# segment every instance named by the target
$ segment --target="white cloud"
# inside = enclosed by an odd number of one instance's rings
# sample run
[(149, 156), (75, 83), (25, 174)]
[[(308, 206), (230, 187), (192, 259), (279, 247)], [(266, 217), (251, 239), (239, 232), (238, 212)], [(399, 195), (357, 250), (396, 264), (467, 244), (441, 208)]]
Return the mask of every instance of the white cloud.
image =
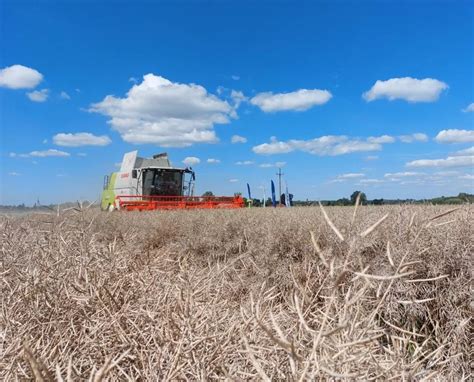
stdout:
[(474, 142), (474, 130), (467, 130), (451, 129), (446, 130), (441, 130), (434, 139), (439, 143), (459, 143)]
[(8, 175), (11, 176), (19, 176), (22, 174), (13, 171), (11, 172), (9, 172)]
[(381, 179), (361, 179), (359, 182), (359, 184), (377, 184), (384, 183), (385, 181)]
[(355, 139), (351, 139), (346, 136), (323, 136), (321, 137), (309, 140), (300, 140), (278, 141), (275, 137), (271, 137), (270, 143), (261, 144), (253, 147), (253, 151), (258, 154), (264, 154), (268, 155), (275, 154), (287, 153), (295, 151), (302, 151), (321, 156), (333, 156), (359, 152), (374, 151), (381, 150), (382, 146), (380, 143), (373, 143), (366, 140)]
[(398, 172), (396, 173), (386, 173), (384, 176), (384, 177), (389, 178), (394, 178), (407, 177), (411, 177), (424, 175), (423, 173), (415, 172)]
[(232, 75), (231, 78), (236, 81), (238, 81), (240, 78), (240, 76), (236, 75)]
[(387, 135), (382, 135), (384, 136), (376, 137), (370, 137), (366, 140), (371, 143), (385, 144), (389, 143), (393, 143), (395, 142), (395, 138), (391, 136)]
[(469, 180), (474, 180), (474, 175), (470, 174), (467, 174), (459, 177), (460, 179)]
[(132, 76), (132, 77), (129, 78), (128, 81), (134, 83), (134, 84), (138, 83), (138, 82), (137, 78), (136, 78)]
[(349, 179), (360, 178), (365, 176), (365, 174), (361, 173), (345, 173), (347, 174), (342, 174), (337, 176), (337, 179)]
[(28, 154), (29, 156), (36, 157), (66, 157), (70, 156), (70, 154), (66, 152), (54, 149), (48, 149), (50, 150), (38, 151), (33, 151)]
[(345, 173), (347, 174), (342, 174), (333, 179), (328, 181), (327, 183), (342, 183), (348, 180), (357, 179), (365, 177), (365, 174), (361, 173)]
[(213, 164), (217, 164), (221, 162), (219, 159), (212, 158), (208, 158), (210, 159), (207, 159), (207, 163)]
[(435, 172), (434, 174), (435, 176), (439, 176), (446, 177), (459, 175), (459, 171), (455, 171), (452, 170), (448, 171), (443, 171)]
[(196, 165), (200, 163), (200, 159), (196, 157), (187, 157), (181, 162), (189, 166), (191, 166)]
[(231, 143), (235, 144), (238, 143), (246, 143), (248, 139), (242, 136), (237, 135), (233, 135), (231, 139)]
[(285, 166), (286, 164), (286, 162), (282, 161), (281, 162), (269, 163), (264, 163), (259, 165), (259, 167), (264, 168), (280, 168)]
[(266, 92), (260, 93), (253, 97), (250, 101), (252, 104), (257, 106), (265, 112), (269, 112), (286, 111), (290, 110), (295, 111), (305, 111), (317, 105), (321, 105), (327, 103), (332, 98), (332, 94), (328, 90), (310, 89), (301, 89), (293, 92), (272, 94), (272, 92)]
[(33, 151), (29, 153), (25, 154), (10, 153), (9, 156), (13, 158), (18, 157), (22, 158), (35, 157), (66, 157), (70, 156), (70, 154), (66, 152), (54, 149), (48, 149), (50, 150), (37, 151)]
[(0, 70), (0, 87), (3, 87), (13, 89), (30, 89), (35, 87), (42, 81), (43, 77), (41, 73), (34, 69), (20, 65), (13, 65)]
[(105, 135), (100, 136), (96, 136), (90, 133), (80, 132), (82, 133), (60, 133), (53, 136), (53, 141), (55, 145), (62, 146), (70, 147), (91, 146), (105, 146), (111, 143), (111, 139)]
[(87, 155), (87, 153), (79, 152), (81, 153), (77, 153), (77, 156), (82, 157), (86, 157)]
[(60, 96), (61, 99), (70, 100), (71, 98), (67, 92), (63, 91), (61, 91)]
[(436, 79), (429, 78), (419, 79), (408, 77), (402, 78), (393, 78), (385, 81), (377, 80), (370, 90), (363, 94), (363, 98), (368, 102), (382, 98), (386, 98), (390, 100), (402, 99), (411, 102), (433, 102), (437, 100), (442, 91), (448, 88), (447, 84)]
[(466, 108), (461, 111), (465, 112), (474, 112), (474, 103), (470, 103), (472, 104), (469, 104)]
[(49, 89), (43, 89), (41, 90), (37, 90), (30, 92), (27, 93), (27, 96), (31, 101), (36, 102), (45, 102), (47, 99), (49, 95)]
[(459, 155), (463, 156), (470, 155), (474, 155), (474, 146), (470, 146), (472, 147), (462, 150), (458, 151), (453, 154), (454, 155), (458, 156)]
[(462, 167), (470, 167), (474, 166), (474, 156), (453, 156), (455, 157), (450, 157), (439, 159), (426, 159), (411, 161), (406, 164), (407, 167), (418, 168), (424, 168), (422, 167), (431, 168), (439, 168)]
[(250, 165), (254, 164), (254, 162), (249, 160), (245, 160), (247, 161), (238, 161), (234, 164), (239, 165)]
[(164, 147), (185, 147), (197, 143), (214, 143), (218, 141), (214, 128), (214, 124), (225, 124), (230, 122), (230, 118), (237, 117), (235, 110), (228, 102), (208, 93), (206, 89), (200, 85), (175, 83), (154, 74), (146, 74), (141, 83), (135, 85), (129, 90), (124, 98), (118, 98), (112, 95), (107, 95), (101, 102), (91, 105), (90, 111), (100, 113), (110, 117), (109, 122), (114, 129), (120, 133), (123, 139), (127, 142), (139, 144), (146, 143), (158, 144)]
[(415, 134), (403, 135), (399, 136), (400, 141), (404, 143), (412, 143), (417, 141), (420, 142), (426, 142), (428, 141), (428, 137), (426, 134), (422, 133), (413, 133)]
[(240, 179), (236, 179), (232, 178), (234, 179), (229, 179), (229, 182), (234, 183), (238, 182), (239, 180)]
[(246, 101), (249, 99), (242, 93), (244, 92), (233, 90), (232, 88), (230, 96), (231, 100), (232, 99), (234, 106), (234, 108), (238, 108), (242, 102)]

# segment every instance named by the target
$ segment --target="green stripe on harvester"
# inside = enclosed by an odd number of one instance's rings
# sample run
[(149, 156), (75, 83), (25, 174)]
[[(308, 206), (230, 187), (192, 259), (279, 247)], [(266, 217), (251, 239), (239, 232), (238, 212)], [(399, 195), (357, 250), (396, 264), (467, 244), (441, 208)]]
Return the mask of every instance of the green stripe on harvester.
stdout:
[(106, 189), (103, 190), (102, 195), (101, 202), (101, 206), (102, 210), (106, 210), (108, 209), (110, 205), (114, 205), (115, 199), (115, 192), (114, 192), (116, 177), (117, 177), (117, 173), (112, 173), (110, 177), (109, 182)]

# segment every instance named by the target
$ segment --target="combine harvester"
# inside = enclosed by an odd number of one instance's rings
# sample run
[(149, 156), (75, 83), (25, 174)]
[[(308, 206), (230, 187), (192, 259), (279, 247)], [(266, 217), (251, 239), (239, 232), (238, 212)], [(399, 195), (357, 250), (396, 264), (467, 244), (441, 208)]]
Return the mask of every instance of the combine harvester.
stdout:
[(138, 152), (134, 151), (124, 155), (120, 170), (104, 178), (104, 186), (101, 201), (101, 209), (110, 211), (115, 210), (140, 211), (149, 210), (194, 209), (235, 208), (244, 208), (244, 201), (241, 196), (227, 197), (203, 196), (193, 196), (194, 190), (195, 172), (190, 168), (174, 168), (165, 153), (155, 155), (151, 158), (142, 158), (137, 156)]

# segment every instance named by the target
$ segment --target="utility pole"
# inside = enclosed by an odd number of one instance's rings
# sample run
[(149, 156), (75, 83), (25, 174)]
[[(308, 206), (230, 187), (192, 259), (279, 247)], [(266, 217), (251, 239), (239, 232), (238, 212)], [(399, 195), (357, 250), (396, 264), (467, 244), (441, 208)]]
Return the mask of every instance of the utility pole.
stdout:
[(279, 195), (278, 204), (281, 208), (281, 176), (284, 175), (281, 171), (281, 169), (280, 167), (278, 173), (275, 174), (279, 177)]

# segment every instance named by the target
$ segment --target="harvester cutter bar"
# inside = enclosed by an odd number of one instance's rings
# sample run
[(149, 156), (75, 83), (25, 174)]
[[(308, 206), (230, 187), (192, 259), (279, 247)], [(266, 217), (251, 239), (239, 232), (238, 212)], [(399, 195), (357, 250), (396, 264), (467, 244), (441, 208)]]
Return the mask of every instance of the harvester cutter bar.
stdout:
[(234, 209), (244, 207), (244, 201), (241, 196), (229, 197), (203, 196), (154, 196), (132, 195), (120, 195), (116, 197), (116, 204), (121, 209), (129, 211), (163, 210), (190, 209)]

